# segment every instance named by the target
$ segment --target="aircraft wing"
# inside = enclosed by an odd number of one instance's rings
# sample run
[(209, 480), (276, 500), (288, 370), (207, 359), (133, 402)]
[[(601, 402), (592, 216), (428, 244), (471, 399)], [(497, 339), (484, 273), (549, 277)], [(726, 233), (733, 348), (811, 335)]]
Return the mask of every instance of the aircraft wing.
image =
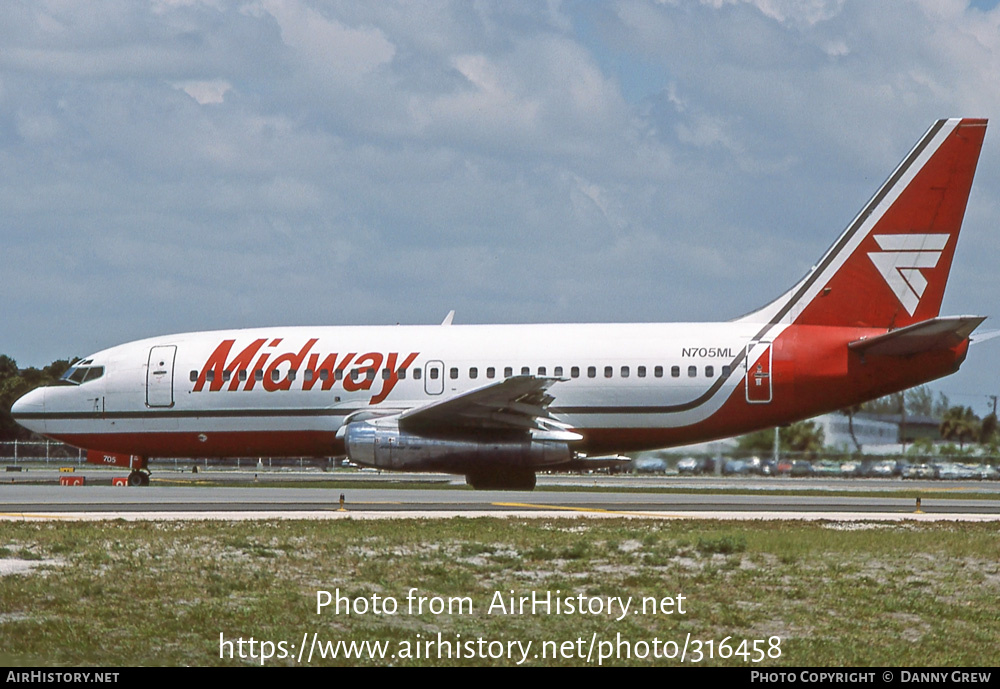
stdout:
[(933, 318), (876, 336), (857, 340), (847, 344), (850, 349), (863, 355), (892, 356), (902, 356), (940, 349), (950, 348), (969, 337), (974, 330), (984, 321), (986, 317), (974, 316), (954, 316)]
[(397, 417), (400, 430), (435, 436), (463, 436), (493, 433), (500, 434), (518, 433), (529, 434), (535, 439), (572, 441), (582, 439), (581, 435), (549, 415), (548, 406), (554, 399), (546, 390), (561, 379), (555, 378), (520, 375), (480, 387), (453, 397), (434, 402), (405, 411)]

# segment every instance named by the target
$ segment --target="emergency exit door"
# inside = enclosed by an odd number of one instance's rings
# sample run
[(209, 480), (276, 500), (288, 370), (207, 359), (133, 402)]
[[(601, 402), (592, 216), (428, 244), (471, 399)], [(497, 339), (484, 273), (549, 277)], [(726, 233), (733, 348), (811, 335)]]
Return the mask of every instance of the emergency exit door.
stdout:
[(444, 364), (440, 361), (429, 361), (425, 367), (424, 380), (425, 392), (429, 395), (438, 395), (443, 393), (445, 385), (444, 376)]
[(748, 403), (768, 403), (772, 401), (772, 370), (771, 341), (755, 341), (748, 343), (745, 360), (746, 364), (746, 399)]

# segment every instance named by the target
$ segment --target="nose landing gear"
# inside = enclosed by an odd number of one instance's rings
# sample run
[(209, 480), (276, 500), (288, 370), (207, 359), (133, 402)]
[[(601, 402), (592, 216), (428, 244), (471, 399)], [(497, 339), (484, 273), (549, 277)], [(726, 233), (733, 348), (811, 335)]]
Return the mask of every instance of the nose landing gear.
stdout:
[(128, 477), (128, 486), (148, 486), (150, 481), (150, 475), (148, 471), (133, 470)]
[(128, 477), (128, 486), (148, 486), (150, 482), (150, 472), (148, 466), (148, 458), (144, 456), (132, 456), (130, 461), (131, 471)]

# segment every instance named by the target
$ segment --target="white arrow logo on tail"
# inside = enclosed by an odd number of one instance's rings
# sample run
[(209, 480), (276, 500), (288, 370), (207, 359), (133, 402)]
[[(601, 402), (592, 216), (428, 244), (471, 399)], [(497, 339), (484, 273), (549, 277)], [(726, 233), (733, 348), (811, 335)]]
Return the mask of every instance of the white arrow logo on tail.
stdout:
[(916, 309), (928, 283), (920, 269), (935, 267), (950, 235), (946, 234), (893, 234), (889, 235), (878, 235), (874, 237), (882, 251), (868, 253), (869, 257), (907, 312), (912, 316)]

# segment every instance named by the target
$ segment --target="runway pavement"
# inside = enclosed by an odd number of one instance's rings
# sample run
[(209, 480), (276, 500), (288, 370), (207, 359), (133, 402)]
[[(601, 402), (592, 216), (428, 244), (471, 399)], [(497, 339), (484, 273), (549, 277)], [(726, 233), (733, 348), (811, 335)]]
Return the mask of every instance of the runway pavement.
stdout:
[[(954, 484), (877, 481), (750, 479), (685, 479), (593, 476), (581, 477), (541, 477), (536, 491), (474, 491), (457, 487), (462, 479), (423, 476), (401, 488), (398, 477), (357, 474), (337, 487), (303, 487), (319, 481), (341, 480), (345, 477), (318, 473), (284, 478), (290, 487), (255, 487), (252, 473), (216, 472), (196, 476), (157, 473), (150, 487), (139, 488), (92, 484), (110, 480), (107, 474), (87, 472), (89, 486), (61, 486), (38, 472), (29, 478), (43, 482), (32, 486), (24, 475), (0, 486), (0, 519), (161, 519), (362, 518), (524, 516), (616, 516), (621, 517), (743, 519), (932, 520), (951, 519), (1000, 521), (1000, 499), (962, 499), (962, 492), (1000, 495), (997, 483)], [(922, 498), (919, 515), (914, 498), (899, 491), (934, 491), (934, 496)], [(207, 478), (220, 479), (223, 485), (198, 485)], [(715, 493), (698, 492), (707, 488), (742, 491)], [(372, 480), (385, 480), (385, 487), (371, 487)], [(350, 481), (359, 477), (365, 487), (353, 487)], [(344, 495), (344, 511), (340, 510), (340, 495)]]

